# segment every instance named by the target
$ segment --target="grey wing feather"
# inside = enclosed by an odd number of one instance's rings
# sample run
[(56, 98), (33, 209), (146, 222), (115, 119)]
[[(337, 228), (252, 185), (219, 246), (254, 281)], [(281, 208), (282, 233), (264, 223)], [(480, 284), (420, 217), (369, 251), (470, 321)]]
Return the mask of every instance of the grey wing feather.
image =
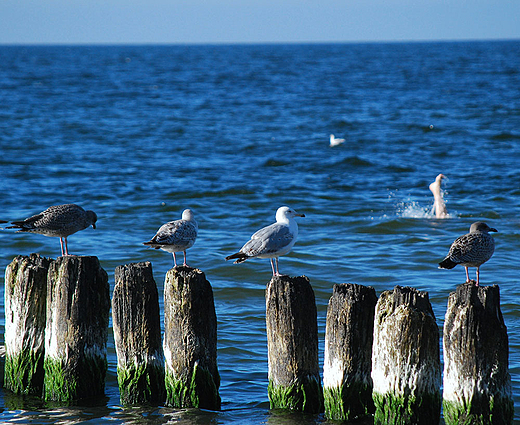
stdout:
[(195, 227), (189, 222), (182, 220), (179, 220), (167, 223), (160, 227), (157, 233), (152, 240), (155, 243), (161, 245), (175, 245), (184, 242), (188, 242), (195, 238), (197, 234)]
[(288, 245), (293, 239), (294, 235), (289, 230), (288, 226), (275, 223), (259, 230), (252, 235), (251, 240), (246, 243), (240, 251), (250, 256), (255, 256), (261, 254), (276, 252)]

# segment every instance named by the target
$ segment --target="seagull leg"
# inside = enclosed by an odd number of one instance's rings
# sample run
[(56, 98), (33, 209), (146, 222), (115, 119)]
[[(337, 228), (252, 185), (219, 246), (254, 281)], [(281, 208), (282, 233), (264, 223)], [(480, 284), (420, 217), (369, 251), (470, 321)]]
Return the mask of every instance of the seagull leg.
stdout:
[(469, 268), (465, 266), (466, 278), (466, 283), (469, 283), (470, 281), (468, 269)]
[(276, 271), (276, 275), (279, 276), (280, 276), (279, 269), (279, 262), (278, 257), (275, 257)]
[(275, 269), (274, 265), (273, 260), (274, 259), (270, 258), (270, 261), (273, 273), (273, 276), (276, 276), (277, 275)]
[(184, 260), (183, 265), (186, 266), (187, 266), (186, 259), (186, 250), (183, 251), (184, 256)]
[(69, 255), (68, 250), (68, 244), (67, 237), (64, 237), (65, 253), (66, 257), (67, 256)]
[(479, 268), (477, 265), (476, 274), (477, 279), (476, 283), (477, 288), (479, 285)]
[(171, 253), (173, 254), (174, 266), (175, 267), (177, 267), (176, 258), (175, 252)]

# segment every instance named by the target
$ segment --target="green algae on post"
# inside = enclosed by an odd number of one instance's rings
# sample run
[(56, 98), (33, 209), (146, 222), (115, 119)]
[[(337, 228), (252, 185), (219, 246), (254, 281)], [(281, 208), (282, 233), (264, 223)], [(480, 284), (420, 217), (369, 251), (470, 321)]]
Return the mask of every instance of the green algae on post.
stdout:
[(118, 366), (117, 370), (118, 388), (119, 386), (121, 405), (150, 404), (158, 404), (164, 400), (164, 387), (165, 381), (164, 364), (143, 364), (142, 362), (139, 366), (135, 365), (129, 365), (125, 368)]
[(319, 413), (323, 411), (323, 394), (319, 375), (318, 352), (317, 313), (314, 294), (308, 278), (304, 276), (298, 277), (283, 276), (273, 276), (266, 289), (266, 322), (269, 370), (268, 375), (269, 381), (268, 392), (271, 408), (279, 408), (303, 411), (310, 413)]
[(47, 275), (49, 266), (52, 260), (35, 254), (28, 256), (18, 256), (7, 266), (5, 276), (5, 331), (4, 336), (6, 353), (4, 375), (4, 386), (16, 394), (41, 395), (43, 386), (44, 370), (43, 366), (45, 338), (47, 290)]
[(321, 385), (319, 381), (313, 376), (308, 376), (300, 379), (295, 383), (287, 387), (275, 384), (272, 380), (269, 381), (268, 388), (268, 394), (271, 409), (286, 409), (299, 411), (307, 413), (315, 413), (323, 411), (323, 401)]
[(68, 256), (59, 258), (50, 265), (48, 274), (47, 309), (47, 318), (44, 367), (45, 371), (44, 384), (44, 399), (52, 401), (68, 402), (85, 398), (100, 397), (104, 395), (104, 384), (107, 368), (107, 344), (110, 303), (107, 273), (100, 267), (99, 260), (95, 257), (84, 257)]
[(115, 271), (115, 284), (112, 301), (113, 331), (118, 362), (117, 373), (121, 404), (125, 405), (144, 404), (162, 404), (165, 399), (165, 383), (164, 358), (161, 337), (159, 302), (157, 287), (153, 276), (151, 263), (145, 262), (118, 266)]
[(376, 306), (374, 325), (374, 336), (372, 360), (373, 397), (375, 409), (374, 424), (413, 424), (438, 425), (440, 420), (441, 402), (440, 383), (441, 379), (440, 360), (439, 332), (427, 293), (412, 288), (396, 286), (393, 291), (386, 291), (381, 294)]
[(104, 380), (107, 369), (107, 363), (106, 359), (99, 355), (87, 355), (79, 357), (78, 361), (71, 362), (70, 358), (54, 359), (46, 356), (44, 363), (45, 374), (44, 383), (44, 399), (50, 401), (69, 402), (83, 398), (87, 398), (104, 395)]
[(220, 410), (221, 402), (219, 393), (220, 379), (217, 366), (217, 323), (212, 288), (202, 271), (185, 266), (178, 266), (167, 271), (164, 287), (164, 306), (165, 328), (164, 341), (166, 400), (167, 405), (180, 408), (194, 407), (212, 410)]
[(198, 408), (202, 408), (205, 406), (220, 406), (221, 401), (218, 390), (220, 377), (217, 377), (217, 382), (215, 382), (214, 375), (207, 370), (195, 364), (193, 370), (190, 380), (177, 379), (170, 373), (166, 373), (167, 404), (173, 406), (178, 406)]
[(446, 424), (512, 424), (514, 413), (510, 375), (508, 368), (508, 355), (509, 351), (507, 330), (500, 308), (500, 292), (498, 286), (478, 287), (471, 283), (466, 283), (458, 286), (455, 292), (450, 294), (445, 318), (443, 343), (444, 347), (444, 378), (443, 399), (444, 417)]
[(325, 415), (328, 419), (339, 420), (350, 420), (374, 413), (374, 404), (372, 398), (371, 358), (372, 354), (374, 312), (377, 300), (374, 288), (351, 284), (342, 284), (333, 286), (333, 293), (328, 303), (323, 374)]

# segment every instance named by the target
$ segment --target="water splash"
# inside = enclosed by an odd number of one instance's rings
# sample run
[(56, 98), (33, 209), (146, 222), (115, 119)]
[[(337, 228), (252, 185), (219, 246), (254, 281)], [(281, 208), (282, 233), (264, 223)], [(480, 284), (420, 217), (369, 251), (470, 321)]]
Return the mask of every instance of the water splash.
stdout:
[(418, 202), (414, 201), (409, 201), (407, 202), (402, 202), (398, 203), (396, 210), (397, 216), (407, 218), (436, 218), (434, 213), (433, 206), (427, 207), (421, 206)]

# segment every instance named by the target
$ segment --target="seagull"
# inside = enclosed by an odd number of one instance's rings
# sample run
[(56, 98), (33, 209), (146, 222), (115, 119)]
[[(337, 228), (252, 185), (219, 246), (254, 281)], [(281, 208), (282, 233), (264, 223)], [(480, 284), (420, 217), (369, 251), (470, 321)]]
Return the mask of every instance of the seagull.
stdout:
[(331, 134), (330, 137), (330, 145), (331, 147), (339, 145), (345, 142), (345, 139), (341, 138), (335, 138), (334, 134)]
[(276, 213), (276, 222), (259, 230), (252, 235), (250, 240), (244, 244), (240, 251), (227, 257), (225, 260), (236, 259), (235, 264), (243, 262), (250, 258), (269, 258), (274, 276), (280, 276), (278, 265), (278, 257), (288, 254), (291, 250), (296, 241), (298, 234), (298, 227), (294, 217), (305, 217), (305, 214), (300, 214), (287, 206), (281, 206)]
[(194, 217), (194, 212), (190, 209), (185, 209), (182, 214), (182, 218), (179, 220), (172, 221), (162, 225), (152, 239), (144, 244), (152, 247), (156, 249), (160, 249), (173, 254), (174, 267), (177, 267), (175, 252), (183, 252), (184, 258), (183, 266), (187, 266), (186, 259), (186, 250), (194, 245), (198, 231), (198, 225)]
[(95, 230), (96, 227), (97, 215), (91, 210), (86, 211), (81, 207), (75, 204), (63, 204), (61, 205), (51, 206), (44, 211), (28, 218), (22, 221), (13, 221), (8, 228), (13, 228), (18, 229), (18, 232), (25, 232), (41, 234), (45, 236), (60, 238), (61, 254), (67, 256), (69, 255), (68, 250), (67, 237), (92, 225)]
[(479, 222), (472, 223), (469, 233), (459, 237), (452, 243), (448, 254), (444, 260), (439, 263), (439, 268), (446, 269), (451, 269), (460, 264), (465, 267), (466, 273), (466, 283), (470, 283), (468, 267), (476, 267), (476, 286), (479, 286), (479, 267), (484, 263), (490, 259), (494, 252), (495, 245), (494, 238), (487, 232), (498, 232), (495, 228), (491, 228), (484, 222)]
[(442, 174), (438, 174), (434, 182), (432, 182), (429, 186), (430, 191), (433, 193), (434, 199), (434, 204), (433, 209), (435, 212), (436, 218), (447, 218), (448, 214), (444, 199), (443, 198), (441, 190), (441, 185), (442, 179), (447, 178)]

